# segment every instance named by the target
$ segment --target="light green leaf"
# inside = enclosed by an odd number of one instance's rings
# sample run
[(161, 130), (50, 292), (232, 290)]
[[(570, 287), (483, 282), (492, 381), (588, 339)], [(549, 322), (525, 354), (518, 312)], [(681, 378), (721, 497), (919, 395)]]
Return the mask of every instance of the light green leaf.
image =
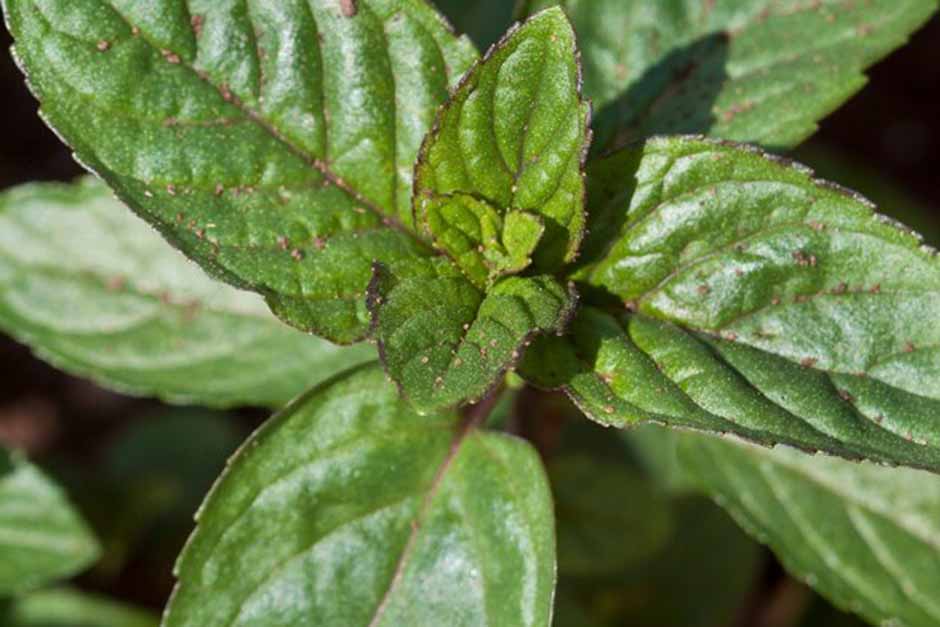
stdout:
[(179, 584), (164, 619), (165, 627), (219, 625), (348, 627), (394, 625), (454, 625), (545, 626), (549, 621), (554, 581), (554, 536), (549, 489), (537, 454), (525, 442), (506, 435), (481, 433), (454, 414), (421, 417), (402, 402), (377, 365), (350, 373), (314, 390), (274, 418), (239, 452), (200, 510), (198, 527), (178, 563)]
[[(585, 225), (583, 163), (590, 138), (589, 124), (590, 106), (580, 99), (580, 74), (575, 35), (563, 12), (556, 9), (542, 12), (511, 31), (465, 77), (442, 111), (423, 145), (415, 172), (415, 211), (417, 219), (440, 248), (452, 253), (451, 232), (464, 230), (483, 256), (496, 243), (466, 215), (459, 220), (451, 206), (455, 200), (466, 207), (465, 195), (485, 200), (489, 210), (465, 208), (463, 212), (480, 219), (484, 213), (504, 214), (517, 209), (543, 216), (545, 233), (533, 259), (538, 272), (554, 272), (576, 256)], [(466, 269), (462, 256), (455, 260)], [(467, 273), (476, 281), (475, 271)]]
[(577, 299), (571, 287), (566, 288), (551, 276), (507, 277), (485, 292), (476, 287), (449, 263), (441, 261), (427, 266), (425, 273), (402, 279), (379, 267), (370, 292), (370, 306), (374, 313), (374, 326), (381, 356), (389, 374), (417, 410), (424, 412), (449, 407), (465, 401), (477, 402), (497, 383), (502, 374), (519, 360), (524, 349), (534, 335), (541, 332), (561, 332), (572, 315)]
[(364, 299), (374, 259), (388, 263), (430, 253), (411, 230), (412, 167), (421, 142), (438, 107), (477, 56), (470, 40), (455, 37), (441, 17), (422, 0), (287, 0), (280, 1), (156, 0), (143, 3), (126, 0), (4, 0), (7, 21), (16, 41), (15, 52), (41, 104), (44, 117), (75, 150), (78, 159), (102, 176), (123, 200), (212, 275), (264, 295), (276, 313), (295, 326), (343, 343), (363, 339), (369, 327)]
[(154, 231), (119, 204), (104, 185), (88, 177), (75, 185), (50, 184), (26, 185), (0, 194), (0, 326), (54, 365), (120, 391), (159, 396), (165, 400), (220, 406), (251, 404), (281, 406), (313, 384), (346, 367), (374, 359), (375, 349), (368, 345), (343, 349), (297, 332), (274, 318), (257, 295), (236, 290), (214, 281), (172, 249)]
[(0, 446), (0, 597), (25, 593), (58, 579), (67, 578), (81, 571), (93, 563), (99, 555), (99, 546), (88, 526), (74, 509), (61, 489), (19, 453), (11, 453)]
[(585, 452), (555, 458), (547, 465), (555, 502), (559, 571), (562, 576), (584, 576), (612, 574), (645, 561), (662, 549), (671, 538), (673, 522), (670, 509), (662, 495), (656, 493), (654, 486), (622, 463), (594, 458)]
[(157, 617), (143, 611), (92, 595), (67, 589), (56, 589), (37, 592), (11, 602), (5, 614), (0, 607), (0, 613), (5, 627), (156, 627), (158, 623)]
[(480, 288), (487, 288), (495, 278), (508, 274), (517, 274), (531, 264), (531, 257), (543, 235), (545, 230), (544, 220), (539, 215), (520, 210), (511, 210), (504, 214), (487, 202), (465, 194), (456, 193), (429, 199), (425, 206), (428, 227), (434, 235), (436, 244), (449, 255), (472, 282)]
[(788, 569), (842, 607), (860, 613), (875, 623), (914, 627), (927, 627), (940, 623), (940, 501), (940, 478), (927, 473), (904, 469), (892, 469), (822, 457), (814, 457), (783, 448), (768, 450), (725, 439), (688, 435), (681, 440), (679, 450), (686, 473), (711, 494), (751, 533), (771, 547)]
[[(940, 268), (935, 251), (922, 245), (919, 236), (876, 213), (866, 200), (832, 184), (815, 180), (807, 169), (740, 146), (710, 140), (681, 138), (653, 139), (635, 153), (619, 153), (598, 165), (605, 174), (598, 186), (620, 180), (622, 192), (610, 197), (606, 212), (619, 233), (601, 261), (582, 271), (582, 278), (604, 292), (614, 313), (588, 309), (574, 324), (571, 345), (555, 339), (530, 361), (529, 375), (544, 384), (566, 386), (587, 414), (605, 423), (623, 425), (649, 421), (738, 434), (761, 443), (783, 442), (807, 449), (940, 470), (940, 328), (934, 323), (940, 310)], [(638, 314), (616, 313), (617, 304)]]
[(938, 7), (937, 0), (872, 0), (867, 2), (784, 0), (657, 0), (537, 0), (529, 3), (532, 11), (561, 4), (570, 16), (580, 37), (585, 69), (585, 92), (599, 110), (595, 126), (597, 149), (607, 149), (658, 134), (699, 133), (781, 149), (793, 147), (816, 130), (817, 123), (865, 85), (864, 70), (901, 45)]

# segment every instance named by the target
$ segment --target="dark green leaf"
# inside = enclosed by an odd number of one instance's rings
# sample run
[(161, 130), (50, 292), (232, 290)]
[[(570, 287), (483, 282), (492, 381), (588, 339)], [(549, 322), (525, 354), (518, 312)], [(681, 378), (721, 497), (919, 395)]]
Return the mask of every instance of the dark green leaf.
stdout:
[(88, 594), (66, 589), (38, 591), (12, 602), (6, 614), (0, 613), (5, 627), (156, 627), (159, 622), (157, 617), (143, 611)]
[(443, 261), (428, 265), (427, 272), (403, 280), (379, 267), (371, 289), (370, 306), (375, 313), (374, 324), (380, 352), (388, 372), (418, 411), (429, 411), (455, 405), (465, 401), (477, 402), (497, 383), (500, 376), (519, 360), (525, 347), (537, 332), (561, 332), (572, 315), (577, 299), (571, 288), (567, 289), (551, 277), (507, 277), (486, 292), (479, 290), (452, 265)]
[(165, 627), (219, 625), (348, 627), (390, 625), (455, 625), (545, 626), (549, 621), (554, 578), (554, 536), (549, 489), (537, 455), (526, 443), (505, 435), (480, 433), (453, 414), (421, 417), (400, 400), (378, 366), (359, 369), (309, 393), (271, 421), (244, 446), (200, 510), (198, 527), (177, 565), (180, 581), (165, 618)]
[(366, 345), (342, 349), (289, 328), (272, 316), (257, 295), (241, 292), (211, 280), (161, 240), (157, 234), (118, 203), (104, 185), (88, 178), (75, 185), (45, 184), (20, 187), (0, 194), (0, 326), (57, 366), (122, 391), (158, 396), (166, 400), (217, 406), (248, 404), (281, 406), (313, 384), (346, 367), (374, 359), (375, 349)]
[[(441, 113), (423, 145), (415, 172), (415, 215), (437, 246), (450, 253), (475, 282), (479, 263), (468, 266), (455, 248), (455, 232), (462, 233), (484, 261), (491, 249), (505, 243), (509, 217), (503, 225), (498, 216), (520, 210), (540, 215), (544, 221), (544, 236), (536, 226), (529, 225), (529, 238), (543, 238), (534, 254), (534, 267), (540, 272), (553, 272), (576, 256), (585, 225), (583, 163), (590, 136), (588, 128), (591, 107), (580, 99), (580, 72), (574, 31), (562, 11), (556, 9), (543, 12), (510, 31), (464, 79)], [(493, 263), (489, 274), (497, 276), (507, 270)], [(466, 196), (482, 199), (488, 204), (472, 202)]]
[(621, 463), (595, 459), (584, 452), (555, 458), (547, 465), (555, 502), (559, 571), (562, 576), (604, 575), (618, 572), (644, 561), (661, 550), (671, 537), (673, 520), (667, 504), (650, 483)]
[(609, 148), (658, 134), (700, 133), (782, 149), (794, 146), (816, 130), (816, 124), (866, 84), (864, 70), (898, 47), (937, 10), (937, 0), (869, 0), (861, 3), (838, 0), (656, 0), (537, 0), (529, 3), (532, 11), (561, 3), (570, 16), (580, 37), (585, 67), (585, 92), (599, 110), (595, 130), (599, 137), (595, 148)]
[(747, 530), (772, 547), (786, 567), (839, 605), (859, 613), (878, 624), (926, 627), (940, 623), (940, 540), (940, 478), (920, 471), (886, 468), (823, 457), (813, 457), (785, 448), (769, 450), (733, 441), (689, 434), (680, 441), (680, 458), (688, 475), (726, 507)]
[(694, 138), (653, 139), (635, 154), (621, 152), (598, 164), (598, 195), (614, 189), (618, 180), (622, 191), (611, 196), (606, 211), (619, 235), (599, 262), (582, 270), (581, 278), (607, 293), (607, 306), (637, 311), (633, 314), (586, 310), (574, 324), (571, 343), (553, 339), (537, 350), (527, 374), (544, 384), (566, 386), (587, 414), (606, 423), (622, 425), (649, 421), (738, 434), (762, 443), (784, 442), (807, 449), (940, 470), (940, 351), (940, 327), (935, 323), (940, 307), (940, 268), (935, 251), (922, 245), (918, 236), (880, 215), (863, 199), (836, 186), (813, 179), (809, 170), (743, 147)]
[(16, 54), (41, 102), (43, 114), (87, 166), (100, 174), (134, 210), (157, 227), (170, 241), (219, 279), (262, 293), (277, 314), (294, 325), (343, 343), (363, 339), (369, 327), (364, 298), (375, 258), (388, 264), (429, 252), (411, 232), (411, 178), (416, 153), (439, 105), (477, 56), (470, 41), (453, 36), (443, 19), (423, 0), (302, 0), (227, 2), (212, 0), (155, 0), (143, 3), (124, 0), (4, 0), (8, 23), (16, 39)]
[(58, 579), (70, 577), (93, 563), (99, 554), (98, 544), (85, 522), (74, 509), (61, 489), (20, 454), (0, 448), (0, 597), (25, 593)]

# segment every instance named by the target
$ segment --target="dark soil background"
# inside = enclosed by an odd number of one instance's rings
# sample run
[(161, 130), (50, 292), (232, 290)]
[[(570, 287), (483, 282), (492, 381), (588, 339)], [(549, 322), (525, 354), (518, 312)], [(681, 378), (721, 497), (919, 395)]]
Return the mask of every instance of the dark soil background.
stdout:
[[(825, 121), (808, 150), (799, 152), (799, 156), (831, 177), (834, 170), (819, 161), (827, 152), (861, 165), (904, 190), (922, 207), (921, 214), (907, 221), (934, 234), (927, 236), (936, 242), (940, 227), (940, 40), (940, 19), (935, 19), (905, 47), (872, 69), (868, 86), (838, 112)], [(34, 358), (29, 349), (0, 334), (0, 441), (26, 448), (37, 460), (82, 484), (83, 472), (99, 463), (104, 449), (135, 421), (169, 410), (156, 401), (123, 397), (68, 376)], [(37, 105), (25, 87), (22, 77), (6, 51), (10, 44), (8, 33), (0, 28), (0, 138), (0, 189), (33, 180), (69, 180), (83, 172), (63, 145), (36, 115)], [(163, 542), (150, 535), (142, 550), (136, 549), (81, 578), (80, 585), (154, 608), (161, 608), (172, 584), (170, 566), (186, 529)], [(236, 439), (256, 426), (263, 414), (247, 409), (231, 420)], [(781, 602), (778, 593), (782, 576), (778, 566), (770, 566), (767, 576), (766, 603)], [(79, 500), (95, 521), (95, 510), (109, 511), (102, 492), (90, 492)], [(879, 193), (868, 175), (840, 181), (878, 199)]]

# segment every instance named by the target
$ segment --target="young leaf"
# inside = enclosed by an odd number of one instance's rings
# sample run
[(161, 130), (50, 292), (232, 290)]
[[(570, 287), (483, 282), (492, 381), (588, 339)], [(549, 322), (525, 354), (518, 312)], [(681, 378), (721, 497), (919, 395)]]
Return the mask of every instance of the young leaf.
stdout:
[(651, 140), (636, 153), (621, 152), (598, 164), (596, 197), (611, 231), (620, 233), (599, 262), (582, 270), (581, 277), (638, 315), (586, 311), (574, 325), (572, 346), (557, 342), (538, 350), (567, 353), (573, 365), (563, 365), (561, 355), (531, 359), (530, 377), (567, 387), (588, 414), (606, 423), (623, 424), (649, 420), (716, 431), (731, 431), (763, 443), (781, 442), (855, 458), (859, 457), (940, 470), (940, 427), (935, 418), (940, 410), (940, 330), (934, 322), (940, 307), (940, 266), (935, 251), (922, 245), (918, 236), (876, 213), (865, 200), (836, 186), (815, 180), (808, 170), (747, 148), (709, 140), (683, 137)]
[(291, 626), (469, 625), (548, 626), (554, 583), (554, 534), (548, 485), (537, 454), (524, 442), (506, 435), (481, 433), (454, 414), (420, 417), (402, 402), (377, 365), (354, 371), (314, 390), (274, 418), (239, 452), (200, 510), (198, 527), (178, 563), (179, 584), (164, 618), (165, 627), (218, 625)]
[(156, 617), (144, 611), (89, 594), (67, 589), (56, 589), (36, 592), (12, 601), (7, 609), (0, 608), (0, 616), (5, 627), (156, 627), (159, 621)]
[(273, 317), (256, 294), (241, 292), (209, 279), (114, 199), (107, 187), (89, 177), (74, 185), (42, 184), (24, 186), (0, 194), (0, 328), (32, 347), (43, 358), (68, 371), (125, 392), (158, 396), (169, 401), (221, 406), (248, 404), (282, 406), (309, 386), (342, 369), (374, 359), (375, 349), (369, 345), (339, 348), (291, 329)]
[(841, 607), (860, 613), (876, 624), (934, 625), (940, 622), (940, 602), (936, 593), (940, 586), (940, 478), (917, 470), (891, 469), (821, 457), (812, 457), (786, 449), (768, 450), (728, 440), (687, 434), (679, 442), (680, 459), (687, 474), (726, 507), (749, 533), (771, 546), (787, 568)]
[(479, 289), (448, 262), (429, 263), (426, 272), (403, 280), (379, 266), (370, 291), (369, 304), (374, 316), (374, 326), (382, 359), (389, 374), (418, 411), (434, 411), (468, 401), (477, 402), (497, 383), (500, 376), (517, 362), (535, 334), (548, 332), (561, 333), (572, 315), (577, 301), (573, 288), (566, 288), (551, 276), (524, 277), (508, 276), (486, 292)]
[[(415, 172), (415, 219), (427, 230), (437, 246), (451, 252), (448, 234), (455, 229), (466, 229), (465, 221), (447, 217), (442, 208), (471, 196), (487, 201), (489, 210), (498, 215), (520, 210), (539, 215), (544, 219), (544, 235), (534, 255), (534, 268), (540, 272), (553, 272), (576, 256), (585, 224), (583, 163), (590, 138), (589, 124), (590, 106), (580, 98), (580, 69), (574, 31), (562, 11), (555, 9), (540, 13), (509, 32), (463, 80), (438, 117), (421, 150)], [(498, 243), (498, 237), (482, 237), (475, 240), (483, 257)], [(467, 209), (463, 212), (478, 216), (489, 211)], [(491, 268), (491, 275), (499, 276), (501, 268)], [(467, 272), (461, 256), (455, 259)]]
[(424, 0), (333, 0), (221, 3), (214, 0), (162, 0), (144, 3), (113, 0), (4, 0), (7, 20), (16, 40), (15, 52), (42, 107), (43, 115), (72, 147), (82, 162), (102, 176), (125, 202), (214, 276), (264, 295), (277, 314), (295, 326), (343, 343), (363, 339), (369, 327), (363, 298), (375, 259), (388, 264), (428, 252), (411, 230), (411, 178), (415, 156), (437, 108), (477, 55), (469, 40), (455, 37), (442, 19)]
[(584, 52), (585, 92), (599, 110), (595, 126), (597, 149), (608, 149), (657, 134), (700, 133), (782, 149), (793, 147), (816, 130), (818, 122), (865, 85), (864, 70), (898, 47), (937, 10), (937, 0), (874, 0), (863, 2), (783, 0), (719, 0), (701, 3), (684, 0), (536, 0), (528, 4), (533, 11), (560, 3), (574, 22)]
[(69, 577), (91, 565), (99, 556), (99, 546), (86, 524), (74, 509), (61, 489), (19, 453), (12, 453), (0, 447), (0, 597), (26, 593), (58, 579)]

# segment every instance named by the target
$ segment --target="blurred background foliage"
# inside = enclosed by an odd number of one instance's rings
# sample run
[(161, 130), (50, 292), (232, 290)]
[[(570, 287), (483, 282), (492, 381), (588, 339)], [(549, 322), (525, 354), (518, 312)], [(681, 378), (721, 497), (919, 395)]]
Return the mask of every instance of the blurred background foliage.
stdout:
[[(850, 627), (864, 623), (838, 612), (804, 586), (788, 577), (769, 552), (748, 538), (719, 507), (687, 490), (670, 463), (669, 436), (654, 426), (623, 435), (589, 424), (563, 397), (520, 390), (508, 397), (492, 420), (534, 440), (546, 460), (555, 489), (559, 540), (559, 583), (555, 623), (560, 627)], [(65, 486), (98, 535), (103, 547), (103, 559), (65, 588), (44, 591), (0, 607), (0, 624), (12, 627), (141, 627), (152, 624), (172, 589), (172, 563), (192, 527), (192, 515), (228, 457), (268, 413), (253, 407), (222, 413), (200, 409), (167, 407), (156, 401), (122, 396), (70, 377), (35, 359), (27, 348), (0, 335), (0, 444), (22, 449)], [(823, 124), (816, 137), (791, 155), (825, 177), (862, 192), (888, 213), (924, 233), (929, 243), (940, 244), (940, 192), (934, 159), (940, 152), (940, 47), (940, 21), (936, 18), (905, 47), (872, 69), (870, 85)], [(67, 150), (36, 116), (36, 107), (9, 55), (0, 55), (0, 133), (0, 189), (31, 180), (69, 180), (82, 173)], [(469, 33), (483, 49), (503, 34), (516, 8), (511, 1), (438, 0), (459, 31)], [(5, 50), (11, 42), (3, 30), (0, 41)], [(118, 604), (146, 608), (141, 613)]]

